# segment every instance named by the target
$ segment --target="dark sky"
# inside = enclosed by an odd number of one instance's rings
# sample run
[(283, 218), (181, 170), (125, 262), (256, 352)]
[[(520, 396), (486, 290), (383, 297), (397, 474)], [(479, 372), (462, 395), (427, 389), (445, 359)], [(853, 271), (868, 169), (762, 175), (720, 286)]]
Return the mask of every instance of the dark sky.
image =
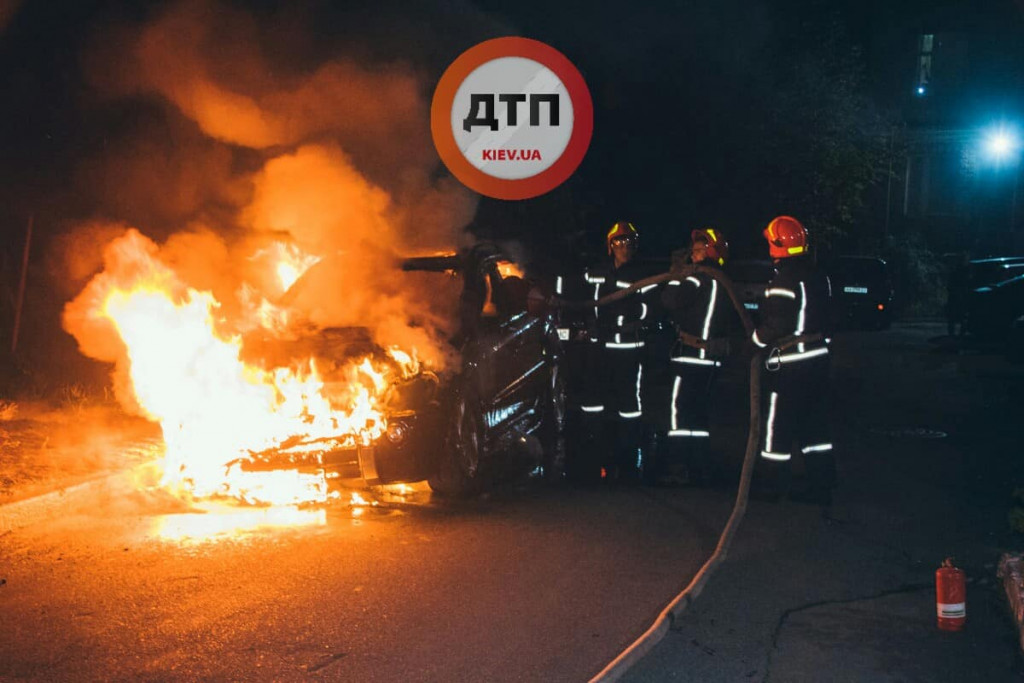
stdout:
[[(18, 249), (25, 215), (32, 211), (43, 236), (57, 234), (73, 222), (91, 218), (125, 221), (159, 237), (198, 217), (229, 225), (245, 202), (244, 178), (259, 169), (267, 158), (309, 141), (328, 139), (340, 143), (370, 180), (388, 189), (403, 173), (403, 158), (419, 169), (429, 165), (429, 123), (365, 111), (368, 92), (332, 101), (341, 121), (355, 112), (366, 133), (317, 120), (295, 134), (257, 144), (209, 134), (173, 97), (182, 77), (140, 74), (131, 46), (145, 28), (174, 12), (188, 16), (177, 30), (189, 32), (208, 22), (194, 55), (167, 50), (151, 60), (163, 60), (167, 73), (188, 68), (193, 57), (208, 69), (209, 80), (259, 99), (275, 88), (286, 90), (332, 60), (360, 66), (358, 78), (399, 68), (417, 82), (423, 103), (446, 65), (468, 46), (499, 35), (523, 35), (546, 41), (568, 55), (585, 75), (595, 101), (595, 133), (591, 149), (574, 179), (547, 196), (519, 203), (481, 201), (477, 229), (504, 237), (521, 233), (529, 242), (543, 235), (554, 251), (572, 249), (618, 218), (631, 219), (646, 232), (648, 247), (677, 246), (692, 226), (714, 224), (734, 233), (740, 245), (775, 213), (802, 211), (785, 183), (786, 166), (805, 163), (767, 145), (775, 117), (793, 119), (785, 110), (837, 107), (819, 87), (849, 71), (851, 82), (836, 83), (837, 92), (861, 99), (838, 103), (845, 117), (839, 125), (871, 127), (898, 110), (911, 69), (913, 36), (925, 30), (1020, 30), (1019, 3), (924, 3), (714, 0), (633, 4), (451, 1), (442, 2), (167, 2), (6, 0), (0, 3), (0, 96), (5, 104), (0, 117), (0, 218), (8, 250)], [(393, 139), (375, 146), (373, 136), (381, 132)], [(297, 115), (285, 105), (281, 117)]]

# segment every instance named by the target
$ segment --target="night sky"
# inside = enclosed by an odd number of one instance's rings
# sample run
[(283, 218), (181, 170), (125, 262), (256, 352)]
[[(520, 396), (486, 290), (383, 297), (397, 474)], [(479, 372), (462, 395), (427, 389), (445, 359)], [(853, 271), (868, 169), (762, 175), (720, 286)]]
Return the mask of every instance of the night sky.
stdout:
[[(252, 178), (269, 159), (313, 143), (334, 145), (369, 182), (387, 191), (399, 208), (409, 242), (456, 239), (468, 222), (474, 235), (518, 241), (539, 266), (600, 253), (603, 231), (617, 219), (631, 220), (639, 227), (647, 256), (667, 256), (697, 226), (724, 229), (739, 256), (761, 256), (760, 229), (774, 214), (789, 213), (803, 218), (822, 244), (863, 251), (877, 247), (890, 131), (915, 112), (909, 85), (913, 80), (916, 37), (923, 32), (963, 31), (986, 36), (991, 76), (975, 88), (971, 107), (994, 102), (1011, 114), (1019, 105), (1020, 59), (1024, 20), (1020, 2), (837, 2), (733, 0), (642, 4), (499, 2), (168, 2), (1, 0), (0, 5), (0, 225), (3, 229), (3, 299), (10, 299), (28, 215), (35, 216), (33, 262), (55, 302), (72, 295), (83, 274), (69, 277), (56, 245), (85, 221), (100, 220), (134, 226), (158, 241), (198, 220), (230, 236), (252, 195)], [(433, 151), (429, 130), (429, 102), (436, 81), (450, 61), (477, 42), (508, 34), (544, 40), (567, 55), (584, 74), (596, 107), (592, 147), (574, 177), (549, 195), (520, 202), (478, 200), (454, 185)], [(203, 70), (201, 84), (261, 110), (253, 127), (208, 121), (208, 112), (191, 109), (195, 69)]]
[[(5, 104), (2, 124), (4, 229), (29, 211), (39, 214), (41, 230), (53, 230), (57, 221), (105, 215), (168, 230), (222, 200), (200, 191), (189, 205), (147, 197), (134, 202), (102, 195), (83, 178), (83, 166), (103, 166), (125, 140), (178, 135), (169, 146), (179, 148), (192, 142), (180, 117), (160, 94), (144, 88), (112, 94), (95, 62), (128, 50), (127, 34), (177, 5), (205, 5), (209, 16), (246, 17), (245, 36), (275, 70), (309, 71), (329, 59), (346, 57), (368, 66), (407, 63), (417, 70), (425, 100), (444, 67), (466, 47), (488, 38), (516, 33), (549, 42), (573, 59), (588, 81), (596, 105), (594, 144), (577, 177), (561, 190), (518, 207), (483, 205), (479, 218), (503, 234), (514, 232), (515, 221), (572, 223), (572, 231), (596, 229), (621, 217), (647, 228), (652, 246), (672, 242), (674, 228), (708, 223), (739, 233), (783, 210), (800, 214), (799, 190), (792, 189), (793, 164), (769, 154), (765, 147), (785, 139), (784, 122), (794, 111), (819, 109), (870, 136), (899, 114), (904, 84), (912, 77), (914, 36), (929, 27), (1011, 32), (1021, 26), (1020, 12), (1013, 2), (970, 3), (940, 3), (828, 2), (728, 2), (645, 3), (639, 7), (537, 3), (327, 3), (8, 2), (0, 51), (0, 86)], [(236, 146), (230, 152), (232, 165), (258, 164), (260, 155)], [(427, 122), (411, 135), (429, 136)], [(167, 178), (168, 194), (179, 189)], [(166, 167), (151, 173), (176, 175)]]

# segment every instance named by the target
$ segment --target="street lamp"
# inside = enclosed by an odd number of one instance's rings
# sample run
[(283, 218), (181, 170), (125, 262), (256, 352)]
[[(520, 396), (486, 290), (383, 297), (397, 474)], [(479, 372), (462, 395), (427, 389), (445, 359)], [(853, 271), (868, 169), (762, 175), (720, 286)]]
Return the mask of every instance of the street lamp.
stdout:
[(1001, 124), (985, 133), (983, 146), (986, 155), (998, 168), (1007, 165), (1013, 167), (1013, 174), (1010, 207), (1010, 227), (1011, 233), (1015, 230), (1016, 221), (1017, 188), (1019, 181), (1019, 153), (1021, 144), (1015, 130), (1005, 124)]
[(1016, 134), (1014, 130), (1001, 125), (1000, 127), (990, 130), (986, 135), (984, 141), (985, 150), (990, 159), (998, 163), (1016, 160), (1016, 155), (1020, 145)]

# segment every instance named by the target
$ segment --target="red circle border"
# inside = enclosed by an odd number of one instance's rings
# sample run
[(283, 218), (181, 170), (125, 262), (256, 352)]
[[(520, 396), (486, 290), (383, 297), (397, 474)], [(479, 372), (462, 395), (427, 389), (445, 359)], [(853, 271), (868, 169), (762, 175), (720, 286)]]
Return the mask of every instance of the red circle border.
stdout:
[[(561, 52), (543, 42), (521, 37), (501, 37), (482, 42), (462, 53), (446, 70), (435, 89), (431, 109), (431, 131), (438, 154), (447, 167), (460, 182), (480, 194), (494, 198), (509, 200), (527, 199), (547, 193), (564, 182), (578, 168), (589, 146), (593, 131), (593, 105), (590, 93), (579, 71)], [(451, 129), (451, 112), (456, 92), (466, 78), (478, 67), (492, 60), (504, 57), (522, 57), (541, 63), (555, 73), (565, 86), (573, 107), (573, 128), (568, 144), (558, 159), (548, 168), (534, 176), (520, 179), (501, 179), (487, 174), (471, 164), (458, 147)]]

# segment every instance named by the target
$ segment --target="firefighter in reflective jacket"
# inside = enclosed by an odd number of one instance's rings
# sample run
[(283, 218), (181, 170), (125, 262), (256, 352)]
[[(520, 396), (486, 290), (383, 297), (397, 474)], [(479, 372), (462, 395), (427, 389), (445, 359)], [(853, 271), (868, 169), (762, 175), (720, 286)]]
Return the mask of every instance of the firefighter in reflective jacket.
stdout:
[[(675, 326), (678, 336), (670, 354), (669, 361), (672, 384), (667, 413), (668, 423), (662, 435), (658, 481), (665, 484), (705, 484), (711, 476), (710, 449), (709, 400), (716, 369), (721, 367), (721, 358), (732, 310), (728, 295), (716, 279), (705, 273), (697, 273), (680, 279), (667, 282), (661, 296), (662, 304)], [(711, 228), (692, 230), (689, 262), (705, 267), (722, 268), (728, 256), (728, 244), (721, 233)]]
[(759, 325), (751, 337), (754, 345), (767, 350), (762, 395), (762, 443), (755, 482), (757, 492), (766, 498), (772, 499), (788, 492), (792, 460), (796, 457), (804, 459), (808, 488), (792, 497), (822, 504), (829, 504), (835, 476), (833, 445), (829, 437), (827, 408), (829, 357), (827, 330), (831, 300), (831, 286), (827, 276), (816, 267), (808, 251), (808, 233), (800, 221), (788, 216), (780, 216), (771, 221), (763, 233), (778, 271), (767, 287)]
[[(644, 341), (643, 326), (648, 314), (648, 304), (642, 300), (645, 292), (638, 291), (621, 300), (589, 310), (588, 326), (593, 352), (584, 387), (581, 409), (590, 426), (590, 433), (597, 435), (595, 442), (602, 465), (610, 479), (636, 479), (641, 465), (643, 434), (642, 418), (643, 353)], [(650, 274), (634, 260), (637, 251), (638, 233), (632, 223), (621, 221), (614, 224), (605, 236), (610, 260), (602, 266), (589, 269), (583, 274), (595, 300), (627, 287)]]

